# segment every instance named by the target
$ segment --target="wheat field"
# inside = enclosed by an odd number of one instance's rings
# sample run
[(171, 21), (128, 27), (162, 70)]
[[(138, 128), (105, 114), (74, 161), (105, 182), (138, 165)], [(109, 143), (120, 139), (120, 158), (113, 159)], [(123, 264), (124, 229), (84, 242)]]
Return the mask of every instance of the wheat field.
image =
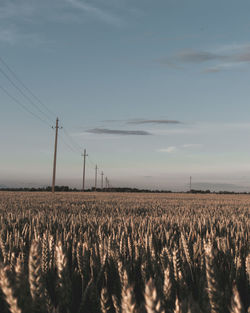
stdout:
[(249, 239), (249, 219), (250, 195), (230, 195), (150, 194), (87, 193), (58, 193), (54, 195), (47, 193), (0, 192), (0, 313), (23, 312), (79, 313), (84, 312), (120, 313), (124, 312), (147, 313), (169, 312), (178, 313), (250, 312), (250, 264)]

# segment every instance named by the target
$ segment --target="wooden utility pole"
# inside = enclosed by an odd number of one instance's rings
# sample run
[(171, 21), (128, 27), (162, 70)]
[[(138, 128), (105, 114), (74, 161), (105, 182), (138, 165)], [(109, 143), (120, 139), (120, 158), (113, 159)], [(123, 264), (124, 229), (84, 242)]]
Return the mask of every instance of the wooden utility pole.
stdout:
[(95, 192), (97, 188), (97, 172), (98, 168), (96, 164), (95, 171)]
[[(54, 155), (53, 170), (52, 187), (52, 193), (56, 192), (55, 191), (55, 187), (56, 173), (56, 167), (57, 151), (57, 147), (58, 135), (58, 131), (59, 127), (58, 124), (59, 120), (57, 117), (56, 121), (55, 132), (55, 138)], [(54, 128), (53, 126), (52, 128)]]
[(101, 189), (103, 189), (103, 178), (104, 174), (102, 170), (101, 175)]
[(86, 149), (84, 149), (84, 154), (81, 155), (84, 157), (83, 164), (83, 178), (82, 187), (82, 191), (84, 191), (85, 187), (85, 170), (86, 158), (88, 155), (86, 153)]
[(190, 175), (190, 187), (189, 185), (190, 189), (190, 193), (192, 189), (192, 177)]
[(108, 188), (109, 188), (109, 181), (107, 177), (105, 179), (105, 187)]

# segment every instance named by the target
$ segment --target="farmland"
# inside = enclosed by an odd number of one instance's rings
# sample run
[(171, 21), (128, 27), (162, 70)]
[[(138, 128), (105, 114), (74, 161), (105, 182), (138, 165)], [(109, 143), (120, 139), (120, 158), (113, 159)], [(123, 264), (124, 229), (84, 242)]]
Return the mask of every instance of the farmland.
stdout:
[(224, 312), (247, 312), (249, 307), (250, 280), (249, 221), (250, 195), (224, 195), (156, 194), (76, 193), (58, 193), (53, 195), (45, 192), (37, 193), (0, 192), (0, 233), (0, 312), (53, 312), (57, 313), (84, 312), (110, 312), (114, 313), (127, 312), (175, 312), (207, 313)]

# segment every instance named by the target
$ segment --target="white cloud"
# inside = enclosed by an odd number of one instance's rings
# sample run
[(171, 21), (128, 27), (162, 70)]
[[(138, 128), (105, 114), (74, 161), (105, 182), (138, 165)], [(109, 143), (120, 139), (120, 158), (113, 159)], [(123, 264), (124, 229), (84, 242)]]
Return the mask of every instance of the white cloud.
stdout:
[(96, 6), (90, 5), (91, 4), (84, 2), (86, 1), (70, 0), (64, 0), (69, 4), (75, 9), (80, 10), (89, 14), (91, 14), (103, 21), (112, 24), (117, 25), (117, 26), (121, 24), (121, 20), (119, 17), (115, 16), (107, 11)]
[(171, 147), (163, 148), (158, 150), (159, 152), (172, 153), (176, 151), (177, 149), (177, 147), (175, 146), (169, 146)]
[(202, 146), (202, 144), (182, 144), (184, 145), (176, 146), (170, 146), (166, 148), (159, 149), (156, 151), (160, 152), (171, 153), (182, 150), (183, 149), (197, 148)]
[(22, 44), (30, 46), (51, 43), (44, 39), (45, 32), (41, 33), (40, 28), (38, 33), (36, 25), (43, 23), (53, 22), (62, 23), (81, 23), (86, 22), (86, 19), (91, 20), (96, 20), (108, 24), (116, 26), (120, 26), (124, 24), (121, 16), (124, 12), (124, 8), (113, 5), (113, 3), (97, 0), (99, 1), (73, 0), (45, 0), (41, 1), (37, 0), (15, 0), (11, 1), (7, 0), (0, 0), (0, 43), (11, 45), (17, 45)]
[(234, 43), (221, 45), (214, 48), (214, 51), (217, 53), (230, 53), (245, 50), (250, 48), (250, 43), (246, 43), (248, 42), (244, 43)]
[(27, 46), (38, 45), (46, 43), (48, 43), (48, 41), (44, 40), (40, 34), (34, 33), (22, 33), (15, 27), (12, 26), (8, 28), (4, 28), (0, 29), (0, 42), (6, 43), (10, 45), (15, 45), (21, 43)]
[(237, 63), (221, 63), (211, 67), (209, 67), (203, 70), (204, 73), (214, 73), (222, 71), (236, 69), (240, 69), (245, 66), (245, 63), (243, 62), (239, 62)]
[(204, 145), (200, 144), (183, 144), (182, 147), (185, 148), (192, 148), (201, 147)]
[[(93, 1), (79, 0), (45, 0), (41, 1), (37, 0), (15, 0), (11, 1), (7, 0), (0, 0), (0, 24), (1, 36), (0, 40), (10, 44), (20, 42), (21, 36), (26, 36), (26, 26), (33, 25), (28, 29), (34, 29), (34, 26), (39, 23), (51, 22), (74, 23), (82, 23), (86, 21), (86, 19), (98, 20), (107, 24), (118, 26), (125, 24), (121, 17), (124, 12), (127, 15), (133, 15), (128, 11), (124, 9), (127, 7), (119, 6), (116, 1), (103, 1), (97, 0)], [(19, 30), (14, 32), (12, 28)]]

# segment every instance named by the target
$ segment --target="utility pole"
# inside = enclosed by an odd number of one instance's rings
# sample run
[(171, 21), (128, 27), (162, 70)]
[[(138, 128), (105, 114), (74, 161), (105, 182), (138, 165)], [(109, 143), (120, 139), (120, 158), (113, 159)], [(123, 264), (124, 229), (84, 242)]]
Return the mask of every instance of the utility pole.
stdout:
[(192, 189), (192, 177), (190, 175), (190, 183), (189, 185), (190, 189), (190, 193)]
[(97, 172), (98, 168), (96, 164), (95, 171), (95, 192), (97, 188)]
[(101, 175), (101, 189), (103, 189), (103, 178), (104, 174), (102, 170)]
[[(57, 116), (55, 130), (55, 138), (54, 155), (53, 170), (52, 187), (52, 193), (54, 193), (55, 189), (56, 172), (56, 167), (57, 151), (57, 147), (58, 135), (58, 131), (59, 127), (58, 124), (59, 120)], [(52, 128), (54, 128), (53, 126)]]
[(82, 191), (84, 191), (85, 187), (85, 170), (86, 158), (88, 155), (86, 153), (86, 149), (84, 149), (84, 154), (81, 155), (84, 157), (83, 166), (83, 178), (82, 187)]

